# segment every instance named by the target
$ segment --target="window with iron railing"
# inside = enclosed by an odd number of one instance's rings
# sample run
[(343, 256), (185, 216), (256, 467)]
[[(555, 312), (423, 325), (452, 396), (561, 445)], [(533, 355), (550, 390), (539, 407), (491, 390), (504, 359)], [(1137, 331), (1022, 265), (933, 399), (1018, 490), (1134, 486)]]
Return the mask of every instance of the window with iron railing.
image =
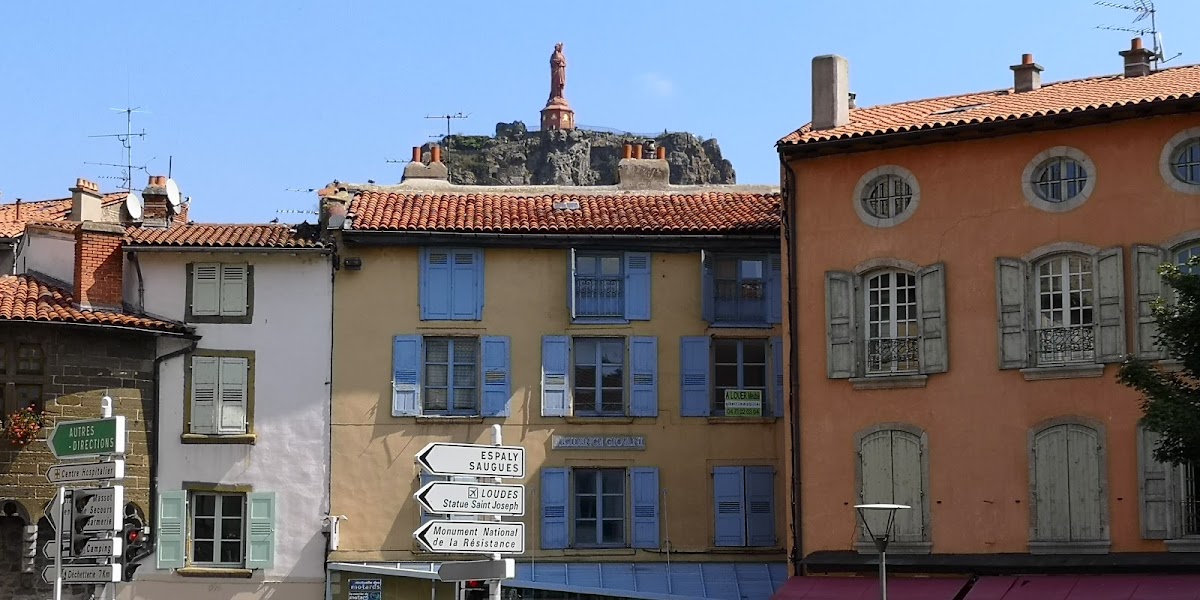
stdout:
[(1052, 257), (1038, 264), (1036, 274), (1036, 293), (1038, 305), (1035, 345), (1036, 363), (1040, 366), (1095, 361), (1095, 334), (1092, 261), (1091, 257), (1072, 254)]
[(917, 372), (919, 368), (919, 333), (917, 315), (917, 288), (914, 274), (901, 271), (887, 271), (868, 278), (866, 305), (867, 313), (866, 374), (892, 374)]
[(580, 253), (575, 255), (575, 315), (583, 317), (623, 317), (625, 313), (624, 300), (624, 275), (622, 255), (617, 253), (607, 254), (586, 254)]

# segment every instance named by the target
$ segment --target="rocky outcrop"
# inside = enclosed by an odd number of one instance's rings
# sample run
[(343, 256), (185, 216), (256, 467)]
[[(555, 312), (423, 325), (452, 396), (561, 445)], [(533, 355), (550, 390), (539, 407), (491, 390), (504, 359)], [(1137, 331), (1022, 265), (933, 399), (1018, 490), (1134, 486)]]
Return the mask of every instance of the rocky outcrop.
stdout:
[[(612, 185), (618, 182), (618, 166), (625, 143), (641, 144), (649, 139), (631, 134), (584, 130), (528, 131), (522, 122), (497, 123), (495, 137), (453, 135), (442, 139), (443, 155), (452, 183), (482, 185)], [(672, 185), (735, 184), (735, 173), (730, 161), (723, 159), (716, 139), (702, 140), (689, 133), (664, 133), (652, 138), (659, 147), (665, 147)]]

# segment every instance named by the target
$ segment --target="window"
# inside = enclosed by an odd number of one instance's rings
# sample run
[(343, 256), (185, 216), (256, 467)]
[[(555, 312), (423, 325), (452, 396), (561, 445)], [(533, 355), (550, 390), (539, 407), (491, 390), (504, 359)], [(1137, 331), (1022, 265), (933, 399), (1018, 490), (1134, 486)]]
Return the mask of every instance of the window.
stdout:
[(1161, 265), (1170, 261), (1179, 266), (1182, 271), (1194, 273), (1200, 272), (1200, 267), (1188, 265), (1189, 261), (1200, 254), (1200, 244), (1194, 239), (1184, 237), (1181, 243), (1169, 242), (1162, 247), (1153, 245), (1134, 245), (1132, 251), (1134, 262), (1134, 292), (1136, 300), (1136, 314), (1137, 318), (1135, 343), (1137, 356), (1151, 360), (1167, 358), (1167, 351), (1159, 345), (1156, 339), (1158, 330), (1153, 313), (1154, 303), (1162, 296), (1171, 303), (1174, 295), (1170, 288), (1166, 287), (1158, 271)]
[(1033, 430), (1030, 447), (1032, 511), (1032, 533), (1029, 545), (1031, 553), (1079, 552), (1083, 549), (1106, 552), (1109, 546), (1108, 540), (1104, 437), (1099, 427), (1076, 419), (1055, 419), (1041, 425)]
[[(728, 416), (725, 407), (726, 391), (744, 390), (761, 393), (761, 417), (769, 417), (779, 414), (783, 395), (783, 357), (782, 340), (779, 336), (768, 339), (743, 339), (700, 336), (685, 336), (680, 339), (681, 379), (681, 416)], [(739, 409), (750, 408), (751, 412), (739, 411), (738, 417), (752, 416), (753, 406), (739, 403)], [(754, 400), (753, 395), (736, 394), (738, 400)]]
[(1077, 207), (1087, 200), (1095, 187), (1095, 167), (1090, 158), (1079, 150), (1069, 147), (1062, 146), (1049, 149), (1035, 156), (1022, 173), (1022, 188), (1028, 202), (1035, 207), (1048, 212), (1064, 212)]
[(1200, 127), (1193, 127), (1180, 132), (1173, 136), (1164, 146), (1160, 155), (1159, 164), (1160, 172), (1166, 184), (1175, 191), (1190, 194), (1200, 194)]
[(911, 217), (919, 203), (920, 189), (914, 176), (906, 169), (893, 165), (887, 165), (872, 170), (863, 175), (856, 185), (853, 194), (855, 211), (863, 222), (874, 227), (891, 227), (902, 223)]
[(478, 416), (491, 417), (508, 415), (511, 392), (510, 345), (508, 336), (435, 336), (402, 335), (393, 337), (393, 416)]
[(481, 320), (484, 301), (484, 284), (483, 251), (478, 249), (457, 249), (423, 248), (420, 255), (420, 278), (419, 282), (421, 315), (421, 320)]
[(193, 263), (188, 265), (188, 292), (186, 320), (191, 322), (210, 323), (251, 323), (253, 267), (245, 264), (207, 263)]
[(729, 466), (713, 468), (714, 508), (715, 521), (714, 534), (714, 547), (776, 547), (774, 497), (774, 468), (769, 466)]
[(657, 380), (658, 367), (657, 338), (645, 336), (618, 338), (542, 336), (542, 416), (624, 416), (647, 417), (657, 416), (658, 407)]
[(658, 468), (654, 467), (634, 467), (628, 468), (542, 468), (540, 478), (542, 510), (541, 545), (543, 549), (613, 547), (658, 549), (660, 537)]
[(1172, 174), (1182, 182), (1193, 185), (1200, 185), (1200, 138), (1195, 138), (1179, 145), (1172, 158), (1171, 163)]
[(1000, 365), (1002, 369), (1020, 368), (1027, 379), (1058, 377), (1072, 373), (1076, 376), (1099, 376), (1103, 369), (1098, 363), (1118, 362), (1125, 353), (1124, 313), (1122, 251), (1120, 247), (1102, 250), (1076, 243), (1060, 243), (1037, 250), (1023, 259), (997, 258), (997, 300), (1000, 316), (999, 321)]
[(202, 351), (190, 358), (189, 381), (187, 385), (189, 397), (185, 434), (209, 436), (234, 436), (252, 433), (253, 391), (253, 371), (254, 353), (235, 351)]
[(179, 569), (191, 566), (209, 568), (242, 569), (264, 569), (273, 567), (276, 520), (276, 502), (274, 492), (231, 492), (215, 490), (168, 490), (160, 493), (158, 519), (155, 525), (157, 569)]
[(632, 320), (648, 320), (650, 316), (651, 293), (650, 266), (651, 253), (642, 252), (593, 252), (572, 249), (571, 254), (571, 288), (568, 294), (572, 320), (587, 322), (622, 322)]
[(782, 322), (782, 293), (780, 285), (780, 255), (721, 255), (705, 252), (702, 259), (704, 270), (702, 308), (704, 319), (714, 325), (759, 327)]
[[(714, 372), (714, 390), (712, 415), (725, 415), (726, 392), (757, 392), (760, 414), (767, 416), (767, 371), (768, 339), (754, 339), (746, 340), (717, 338), (713, 340)], [(730, 394), (741, 396), (746, 394)]]
[(1159, 445), (1160, 435), (1143, 427), (1138, 427), (1138, 457), (1141, 474), (1140, 490), (1142, 536), (1147, 539), (1166, 539), (1169, 551), (1200, 551), (1200, 470), (1194, 462), (1176, 465), (1160, 462), (1153, 455), (1154, 449)]
[(43, 411), (43, 387), (47, 382), (46, 358), (43, 346), (39, 343), (10, 341), (0, 343), (0, 399), (3, 405), (3, 414), (0, 414), (0, 422), (5, 421), (12, 412), (31, 407), (38, 412)]
[(948, 368), (946, 325), (944, 264), (940, 263), (922, 268), (907, 262), (891, 259), (876, 259), (863, 264), (854, 272), (826, 272), (827, 375), (831, 378), (848, 378), (857, 388), (908, 387), (924, 385), (924, 375), (945, 372)]
[[(858, 469), (858, 503), (891, 503), (907, 505), (912, 509), (896, 511), (893, 543), (888, 547), (888, 552), (929, 552), (931, 548), (928, 523), (929, 511), (927, 498), (928, 474), (928, 463), (926, 454), (927, 438), (921, 430), (907, 425), (892, 424), (873, 427), (857, 435)], [(874, 552), (875, 546), (860, 523), (860, 536), (856, 547), (861, 552)], [(883, 519), (870, 523), (872, 531), (883, 531), (888, 517), (886, 512), (867, 514), (867, 519)]]

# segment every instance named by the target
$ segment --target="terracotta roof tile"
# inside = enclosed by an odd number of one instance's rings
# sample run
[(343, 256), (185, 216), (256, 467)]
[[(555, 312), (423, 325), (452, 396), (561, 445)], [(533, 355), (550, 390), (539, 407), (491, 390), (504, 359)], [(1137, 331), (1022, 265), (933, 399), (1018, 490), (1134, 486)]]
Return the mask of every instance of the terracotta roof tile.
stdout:
[(1200, 97), (1200, 64), (1159, 70), (1144, 77), (1104, 76), (1045, 84), (1038, 90), (1016, 93), (1011, 89), (926, 99), (850, 110), (850, 124), (832, 129), (814, 131), (809, 123), (780, 140), (781, 145), (800, 144), (983, 123), (1036, 118), (1065, 113), (1100, 110), (1132, 105)]
[(324, 246), (315, 236), (315, 228), (308, 226), (295, 227), (282, 224), (190, 224), (167, 228), (128, 227), (125, 242), (126, 246), (213, 247), (279, 248), (319, 248)]
[[(72, 202), (70, 198), (0, 204), (0, 238), (10, 238), (19, 236), (24, 230), (26, 224), (32, 222), (65, 221), (70, 214)], [(102, 201), (102, 206), (110, 206), (125, 199), (126, 193), (125, 191), (105, 194)]]
[(113, 311), (80, 310), (69, 292), (42, 282), (29, 275), (0, 276), (0, 321), (27, 321), (73, 323), (118, 326), (176, 333), (187, 332), (187, 327), (181, 324)]
[[(517, 233), (535, 232), (568, 234), (591, 233), (652, 233), (675, 234), (748, 233), (777, 233), (781, 223), (779, 215), (780, 195), (776, 192), (713, 189), (684, 192), (645, 193), (601, 193), (553, 188), (553, 192), (488, 193), (485, 188), (478, 191), (455, 191), (439, 192), (415, 191), (361, 190), (352, 201), (348, 212), (353, 213), (352, 230)], [(556, 204), (578, 202), (578, 208), (555, 208)]]

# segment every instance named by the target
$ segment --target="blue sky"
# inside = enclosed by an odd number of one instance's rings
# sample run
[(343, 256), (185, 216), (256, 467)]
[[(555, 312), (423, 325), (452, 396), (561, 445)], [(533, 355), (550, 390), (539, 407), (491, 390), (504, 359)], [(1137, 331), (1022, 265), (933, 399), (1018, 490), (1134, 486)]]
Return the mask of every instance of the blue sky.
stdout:
[[(173, 156), (173, 175), (192, 202), (193, 220), (230, 222), (297, 221), (305, 216), (277, 211), (313, 209), (315, 195), (288, 190), (318, 188), (333, 180), (398, 182), (404, 165), (385, 162), (408, 159), (411, 149), (445, 128), (425, 115), (462, 112), (471, 118), (453, 123), (457, 133), (490, 134), (501, 120), (535, 124), (548, 92), (548, 61), (554, 42), (563, 41), (569, 64), (566, 92), (581, 124), (644, 132), (678, 129), (717, 139), (742, 183), (778, 183), (778, 165), (773, 142), (809, 120), (809, 62), (814, 55), (838, 52), (850, 60), (851, 87), (862, 106), (1009, 86), (1021, 53), (1033, 52), (1047, 82), (1117, 72), (1132, 34), (1094, 29), (1098, 25), (1130, 26), (1133, 12), (1095, 6), (1091, 0), (865, 0), (861, 1), (749, 0), (738, 2), (613, 0), (560, 2), (461, 0), (312, 2), (156, 2), (0, 3), (0, 65), (4, 86), (0, 109), (0, 202), (64, 197), (76, 177), (98, 178), (103, 189), (117, 188), (119, 171), (86, 162), (124, 163), (118, 141), (87, 136), (124, 131), (124, 116), (110, 109), (138, 105), (133, 128), (148, 135), (135, 143), (133, 163), (164, 175)], [(1200, 1), (1158, 0), (1158, 24), (1169, 54), (1184, 53), (1168, 65), (1200, 63)], [(134, 185), (144, 188), (147, 173), (137, 171)]]

